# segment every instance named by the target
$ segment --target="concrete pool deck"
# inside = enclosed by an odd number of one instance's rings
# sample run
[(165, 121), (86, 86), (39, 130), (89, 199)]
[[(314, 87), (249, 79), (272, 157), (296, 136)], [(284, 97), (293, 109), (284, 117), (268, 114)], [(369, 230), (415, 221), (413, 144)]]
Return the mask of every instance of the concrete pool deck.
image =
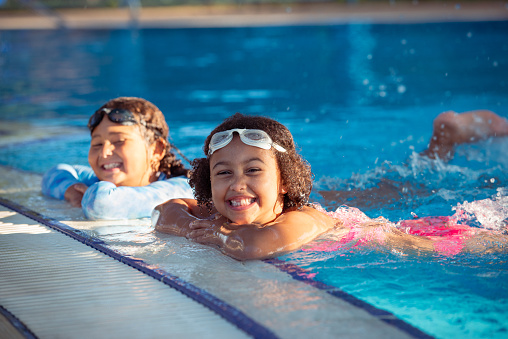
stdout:
[[(335, 288), (305, 280), (305, 271), (296, 271), (290, 264), (290, 270), (281, 267), (288, 263), (269, 262), (257, 260), (242, 262), (232, 259), (209, 247), (190, 242), (183, 238), (158, 235), (152, 248), (164, 255), (156, 262), (150, 262), (142, 247), (133, 251), (136, 243), (142, 243), (148, 220), (87, 221), (82, 218), (79, 208), (70, 208), (66, 202), (41, 197), (40, 188), (41, 175), (26, 173), (0, 166), (0, 292), (0, 337), (17, 337), (11, 321), (14, 316), (20, 336), (47, 338), (61, 337), (66, 338), (156, 338), (174, 337), (205, 338), (240, 338), (250, 336), (258, 338), (307, 338), (319, 333), (319, 338), (371, 338), (374, 332), (377, 338), (429, 338), (426, 334), (400, 320), (388, 312), (373, 307)], [(115, 236), (135, 230), (135, 241), (127, 246), (111, 244), (107, 245), (90, 235), (116, 229), (120, 230)]]
[(226, 27), (253, 26), (340, 24), (357, 22), (364, 23), (417, 23), (440, 22), (487, 21), (508, 20), (508, 1), (469, 1), (461, 3), (449, 2), (395, 2), (385, 1), (381, 3), (360, 3), (354, 4), (332, 3), (257, 5), (176, 6), (172, 7), (146, 7), (131, 11), (128, 7), (95, 9), (64, 9), (42, 14), (30, 10), (22, 11), (0, 11), (0, 29), (54, 29), (63, 27), (73, 29), (95, 29), (137, 27), (144, 28)]

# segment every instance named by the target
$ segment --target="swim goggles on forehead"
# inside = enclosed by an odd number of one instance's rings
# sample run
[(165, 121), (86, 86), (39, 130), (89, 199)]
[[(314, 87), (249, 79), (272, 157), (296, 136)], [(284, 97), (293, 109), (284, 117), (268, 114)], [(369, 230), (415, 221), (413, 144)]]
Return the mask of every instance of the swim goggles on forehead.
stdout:
[(103, 108), (96, 112), (91, 118), (88, 124), (88, 128), (91, 130), (95, 129), (100, 123), (106, 114), (109, 120), (116, 123), (120, 123), (126, 125), (133, 125), (139, 123), (135, 118), (134, 114), (130, 111), (126, 109), (115, 109)]
[(270, 137), (265, 131), (257, 129), (233, 129), (215, 133), (212, 137), (210, 141), (208, 153), (209, 156), (213, 154), (216, 151), (226, 146), (230, 143), (233, 138), (233, 133), (237, 132), (241, 140), (244, 144), (260, 148), (267, 150), (272, 147), (281, 152), (287, 152), (284, 148), (272, 141)]
[(139, 123), (145, 127), (152, 129), (156, 136), (162, 136), (163, 134), (158, 126), (151, 124), (147, 123), (141, 119), (136, 121), (135, 115), (130, 110), (124, 109), (118, 109), (102, 108), (91, 117), (87, 127), (92, 131), (100, 124), (105, 114), (110, 121), (124, 125), (134, 125)]

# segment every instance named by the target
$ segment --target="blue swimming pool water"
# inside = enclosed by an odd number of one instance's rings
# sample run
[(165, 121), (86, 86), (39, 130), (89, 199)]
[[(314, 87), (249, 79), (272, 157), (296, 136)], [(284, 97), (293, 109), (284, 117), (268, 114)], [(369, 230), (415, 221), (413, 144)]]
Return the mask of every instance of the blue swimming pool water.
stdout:
[[(461, 147), (458, 156), (449, 164), (431, 163), (414, 155), (424, 149), (430, 137), (433, 117), (445, 110), (464, 111), (486, 107), (508, 118), (508, 22), (462, 23), (399, 25), (354, 24), (330, 26), (192, 29), (20, 31), (0, 31), (0, 119), (3, 123), (30, 122), (36, 130), (65, 127), (74, 128), (72, 134), (35, 142), (14, 143), (0, 147), (0, 164), (41, 173), (57, 162), (86, 164), (88, 136), (85, 126), (89, 115), (105, 101), (116, 96), (141, 96), (155, 103), (166, 114), (175, 144), (190, 158), (201, 156), (202, 142), (211, 129), (225, 117), (237, 111), (274, 117), (289, 127), (316, 175), (315, 199), (333, 209), (337, 205), (323, 201), (318, 192), (322, 190), (372, 187), (381, 181), (390, 183), (397, 189), (408, 183), (410, 188), (401, 199), (387, 202), (381, 197), (364, 206), (362, 201), (351, 201), (373, 217), (381, 215), (393, 221), (428, 215), (451, 215), (458, 203), (507, 195), (508, 177), (507, 140), (490, 140), (477, 145)], [(336, 253), (317, 253), (299, 252), (283, 257), (317, 274), (315, 279), (341, 288), (377, 306), (388, 310), (427, 332), (438, 337), (505, 337), (508, 330), (508, 271), (506, 255), (467, 255), (452, 257), (402, 257), (392, 253), (350, 250)]]

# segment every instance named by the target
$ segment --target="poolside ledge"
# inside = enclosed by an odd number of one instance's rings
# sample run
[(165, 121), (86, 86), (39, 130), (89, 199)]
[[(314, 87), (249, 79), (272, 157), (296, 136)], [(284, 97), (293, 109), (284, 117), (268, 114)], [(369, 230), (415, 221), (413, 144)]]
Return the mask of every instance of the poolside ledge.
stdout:
[(234, 5), (187, 6), (157, 7), (148, 7), (130, 11), (128, 7), (112, 8), (64, 9), (46, 13), (42, 15), (31, 11), (0, 11), (0, 29), (55, 29), (60, 28), (83, 29), (97, 29), (126, 28), (134, 26), (142, 28), (227, 27), (289, 25), (322, 25), (352, 23), (417, 23), (440, 22), (485, 21), (501, 21), (508, 20), (508, 1), (469, 1), (461, 3), (449, 2), (394, 2), (386, 1), (382, 3), (364, 3), (352, 4), (336, 3), (312, 4)]

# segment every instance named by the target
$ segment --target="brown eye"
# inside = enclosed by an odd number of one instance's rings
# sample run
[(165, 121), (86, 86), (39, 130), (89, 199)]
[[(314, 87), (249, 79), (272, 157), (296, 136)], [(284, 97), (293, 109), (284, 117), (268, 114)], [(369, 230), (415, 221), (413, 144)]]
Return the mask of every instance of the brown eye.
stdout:
[(226, 170), (222, 170), (222, 171), (217, 172), (217, 175), (226, 175), (231, 173), (231, 172)]

